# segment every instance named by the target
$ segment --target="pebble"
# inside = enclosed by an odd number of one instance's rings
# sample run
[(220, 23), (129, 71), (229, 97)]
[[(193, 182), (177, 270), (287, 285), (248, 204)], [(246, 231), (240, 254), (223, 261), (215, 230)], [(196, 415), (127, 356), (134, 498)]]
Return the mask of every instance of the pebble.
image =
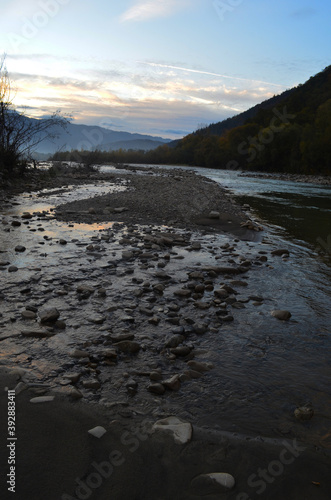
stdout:
[(15, 266), (13, 265), (8, 268), (8, 272), (17, 272), (18, 270), (19, 269)]
[(44, 323), (53, 322), (57, 321), (60, 315), (59, 311), (55, 308), (50, 308), (48, 309), (40, 310), (39, 315), (41, 323)]
[(290, 319), (291, 317), (292, 316), (290, 312), (286, 310), (273, 310), (272, 312), (271, 310), (271, 315), (276, 318), (280, 320), (281, 320), (285, 321)]
[(160, 383), (156, 383), (154, 384), (150, 384), (148, 387), (148, 391), (152, 393), (162, 395), (164, 394), (166, 390), (164, 386)]
[(225, 492), (223, 491), (232, 489), (235, 485), (235, 479), (231, 474), (227, 473), (210, 473), (208, 474), (202, 474), (194, 478), (191, 482), (191, 487), (194, 492), (194, 495), (199, 496), (203, 496), (215, 494)]
[(26, 248), (26, 247), (21, 245), (18, 245), (15, 247), (15, 251), (18, 252), (22, 253), (25, 252)]
[(51, 402), (56, 398), (53, 396), (43, 396), (39, 397), (31, 398), (30, 403), (37, 404), (42, 403)]
[(299, 407), (294, 411), (294, 415), (297, 420), (301, 420), (305, 421), (307, 420), (311, 420), (314, 414), (314, 409), (309, 405), (306, 406)]
[(170, 378), (166, 380), (165, 380), (161, 383), (168, 389), (173, 391), (177, 391), (180, 389), (181, 385), (179, 375), (175, 375)]
[(152, 428), (153, 432), (163, 432), (172, 436), (174, 440), (177, 444), (185, 444), (191, 441), (193, 429), (191, 424), (184, 421), (179, 418), (174, 416), (171, 416), (164, 419), (158, 421), (154, 424)]
[(36, 313), (28, 310), (23, 310), (21, 314), (24, 319), (36, 319), (37, 316)]
[(92, 429), (89, 430), (88, 433), (93, 436), (99, 439), (107, 432), (105, 428), (101, 426), (97, 426)]

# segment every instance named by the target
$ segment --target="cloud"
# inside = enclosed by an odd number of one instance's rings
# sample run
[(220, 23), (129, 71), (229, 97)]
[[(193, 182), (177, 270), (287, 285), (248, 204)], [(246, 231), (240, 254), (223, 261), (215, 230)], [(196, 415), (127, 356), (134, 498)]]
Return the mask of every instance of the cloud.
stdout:
[(317, 10), (311, 7), (304, 7), (291, 12), (290, 17), (291, 17), (298, 20), (309, 19), (315, 15), (317, 14)]
[(120, 19), (122, 22), (135, 21), (135, 22), (144, 21), (154, 18), (167, 17), (171, 15), (176, 11), (186, 7), (190, 3), (189, 0), (136, 0), (135, 4), (125, 12), (122, 15)]
[(283, 88), (285, 86), (281, 85), (263, 81), (237, 77), (226, 75), (210, 72), (182, 67), (164, 64), (150, 62), (146, 62), (138, 61), (141, 65), (142, 64), (148, 65), (154, 67), (160, 67), (178, 70), (186, 72), (195, 73), (203, 75), (215, 76), (227, 79), (255, 83), (260, 83), (274, 86)]

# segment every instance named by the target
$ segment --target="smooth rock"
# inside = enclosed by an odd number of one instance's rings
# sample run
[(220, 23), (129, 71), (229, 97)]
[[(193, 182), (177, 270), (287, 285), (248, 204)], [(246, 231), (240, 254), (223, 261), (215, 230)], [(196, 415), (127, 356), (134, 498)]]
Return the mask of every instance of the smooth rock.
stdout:
[(55, 308), (52, 308), (48, 309), (40, 310), (39, 315), (41, 323), (55, 322), (59, 318), (60, 314), (58, 310)]
[(291, 314), (289, 311), (283, 310), (273, 310), (271, 313), (272, 316), (280, 320), (281, 320), (285, 321), (290, 319), (292, 315)]
[(211, 473), (207, 474), (202, 474), (194, 478), (191, 482), (191, 487), (194, 492), (194, 495), (199, 496), (203, 496), (215, 494), (224, 492), (224, 491), (232, 489), (235, 485), (235, 481), (234, 477), (230, 474), (226, 473)]
[(32, 398), (30, 401), (30, 403), (37, 404), (42, 403), (51, 402), (56, 398), (53, 396), (42, 396), (40, 397)]
[(301, 406), (303, 407), (299, 407), (294, 411), (294, 415), (297, 420), (302, 420), (306, 421), (307, 420), (311, 420), (314, 414), (314, 408), (313, 410), (312, 406)]
[(171, 416), (164, 419), (158, 421), (154, 424), (152, 428), (154, 432), (164, 432), (171, 435), (174, 439), (177, 444), (185, 444), (191, 441), (193, 429), (191, 424), (184, 421), (174, 416)]
[(89, 357), (89, 353), (88, 352), (77, 349), (74, 349), (70, 354), (71, 357), (76, 358), (85, 358)]
[(24, 319), (36, 319), (37, 316), (36, 313), (28, 310), (23, 310), (21, 314)]
[(180, 389), (181, 385), (179, 375), (175, 375), (170, 378), (166, 380), (165, 379), (162, 383), (166, 388), (171, 390), (173, 391), (177, 391)]
[(99, 439), (107, 432), (105, 428), (100, 426), (96, 426), (95, 428), (89, 430), (88, 433), (93, 436)]
[(17, 245), (15, 248), (15, 251), (18, 252), (22, 253), (23, 252), (26, 250), (26, 247), (21, 245)]
[(150, 384), (148, 387), (148, 391), (155, 394), (162, 395), (164, 394), (166, 390), (164, 386), (160, 383), (156, 383), (154, 384)]
[(210, 363), (200, 362), (193, 360), (191, 360), (187, 362), (187, 365), (193, 370), (202, 373), (202, 372), (206, 372), (212, 369), (213, 367), (214, 366)]

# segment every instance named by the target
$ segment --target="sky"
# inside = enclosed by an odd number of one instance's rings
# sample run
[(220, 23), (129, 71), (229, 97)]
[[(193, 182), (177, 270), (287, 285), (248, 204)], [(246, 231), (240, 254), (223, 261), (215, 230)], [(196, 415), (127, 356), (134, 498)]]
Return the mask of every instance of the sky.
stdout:
[(184, 0), (1, 0), (0, 15), (0, 54), (6, 54), (6, 64), (12, 84), (14, 105), (29, 116), (38, 117), (46, 116), (57, 110), (72, 116), (73, 123), (103, 126), (113, 130), (135, 132), (174, 139), (179, 138), (205, 125), (217, 122), (246, 110), (258, 103), (301, 83), (331, 64), (330, 48), (331, 44), (331, 1), (325, 0)]

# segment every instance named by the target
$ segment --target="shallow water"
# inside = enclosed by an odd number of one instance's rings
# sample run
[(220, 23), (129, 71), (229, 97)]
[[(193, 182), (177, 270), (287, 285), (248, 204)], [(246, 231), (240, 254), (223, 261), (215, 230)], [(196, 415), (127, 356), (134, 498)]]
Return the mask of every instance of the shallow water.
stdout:
[[(237, 252), (253, 259), (260, 250), (268, 253), (268, 265), (255, 266), (247, 275), (248, 287), (239, 291), (241, 299), (257, 294), (265, 299), (261, 305), (253, 305), (252, 301), (245, 303), (245, 309), (234, 311), (235, 321), (196, 339), (195, 346), (197, 359), (214, 362), (215, 368), (200, 379), (186, 384), (180, 392), (167, 394), (158, 401), (141, 387), (136, 397), (128, 402), (147, 414), (156, 411), (179, 414), (198, 423), (226, 430), (268, 435), (296, 436), (330, 449), (331, 416), (330, 361), (331, 331), (330, 327), (331, 269), (314, 250), (314, 235), (309, 241), (275, 219), (265, 200), (272, 199), (272, 207), (278, 206), (279, 218), (284, 205), (275, 201), (295, 194), (301, 199), (312, 199), (310, 210), (320, 200), (328, 215), (329, 209), (326, 203), (331, 189), (304, 185), (286, 185), (280, 194), (280, 183), (267, 187), (266, 182), (237, 177), (237, 173), (208, 172), (208, 176), (222, 181), (237, 199), (250, 203), (255, 214), (263, 220), (267, 230), (262, 243), (237, 242)], [(9, 221), (26, 211), (42, 213), (8, 232), (3, 224), (1, 231), (1, 258), (20, 268), (18, 273), (9, 273), (4, 269), (0, 271), (3, 292), (8, 295), (0, 322), (2, 334), (8, 334), (8, 317), (15, 317), (27, 302), (24, 289), (38, 288), (35, 303), (46, 301), (60, 309), (67, 324), (66, 330), (45, 341), (22, 339), (1, 342), (1, 358), (35, 369), (43, 379), (64, 362), (71, 347), (85, 342), (92, 343), (95, 337), (95, 329), (88, 320), (97, 307), (103, 314), (105, 306), (101, 299), (96, 299), (79, 307), (74, 300), (75, 283), (80, 281), (109, 289), (107, 304), (116, 304), (129, 312), (133, 301), (133, 281), (127, 264), (121, 260), (122, 246), (118, 243), (125, 230), (112, 233), (113, 224), (69, 224), (53, 220), (51, 212), (43, 215), (57, 203), (97, 195), (112, 189), (111, 185), (71, 188), (58, 195), (52, 191), (19, 196), (13, 201), (20, 204), (6, 208), (3, 219)], [(183, 260), (171, 259), (166, 268), (180, 280), (187, 281), (187, 270), (214, 263), (223, 243), (234, 241), (230, 235), (194, 236), (203, 243), (202, 251), (193, 253), (183, 248), (174, 249)], [(119, 374), (102, 372), (104, 383), (103, 398), (114, 397), (127, 402), (127, 396), (120, 378), (127, 369), (146, 370), (152, 363), (149, 350), (141, 352), (132, 364), (117, 368)], [(313, 420), (303, 424), (295, 421), (293, 414), (295, 407), (312, 402), (315, 409)], [(290, 322), (281, 322), (269, 316), (272, 309), (288, 309), (293, 314)], [(153, 270), (135, 266), (133, 273), (136, 278), (150, 281)], [(144, 330), (144, 334), (152, 339), (171, 331), (171, 327), (163, 325), (161, 329)], [(270, 251), (276, 247), (289, 248), (291, 258), (271, 257)], [(86, 252), (86, 248), (92, 241), (102, 248), (98, 251)], [(17, 244), (24, 244), (27, 249), (23, 254), (13, 251)], [(107, 317), (111, 325), (119, 319), (114, 311)], [(20, 321), (14, 320), (11, 328), (13, 333), (19, 331)], [(164, 299), (173, 297), (170, 286)], [(59, 289), (68, 295), (57, 295), (53, 291)], [(61, 238), (67, 241), (66, 245), (58, 244)], [(109, 241), (102, 241), (102, 235), (110, 237)], [(182, 362), (176, 361), (179, 371)], [(203, 299), (214, 296), (212, 292)]]

